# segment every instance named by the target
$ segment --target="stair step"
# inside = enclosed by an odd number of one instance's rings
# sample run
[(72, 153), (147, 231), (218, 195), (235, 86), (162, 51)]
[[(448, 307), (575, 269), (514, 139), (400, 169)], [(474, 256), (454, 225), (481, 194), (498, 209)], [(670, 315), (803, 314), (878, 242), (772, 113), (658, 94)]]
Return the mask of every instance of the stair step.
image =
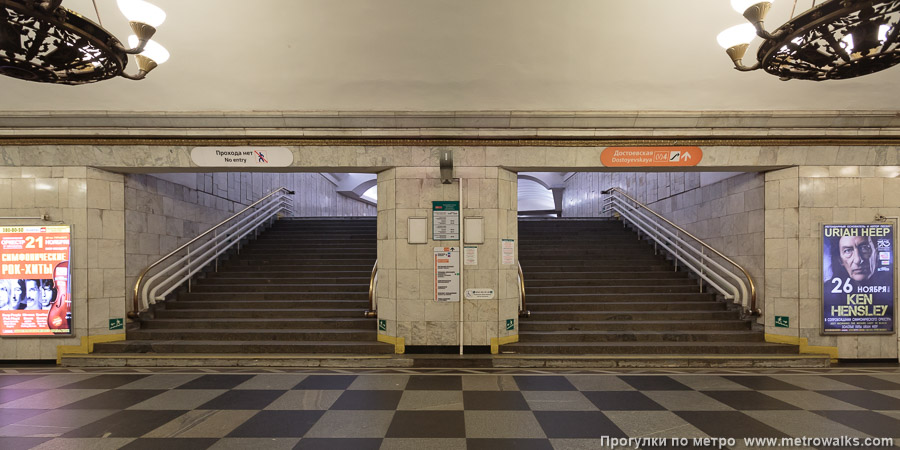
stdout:
[(643, 286), (621, 285), (608, 285), (582, 286), (578, 285), (560, 286), (546, 286), (536, 287), (532, 285), (526, 285), (526, 295), (544, 295), (573, 294), (609, 294), (672, 293), (701, 293), (696, 285), (693, 286), (682, 283), (681, 285), (647, 285)]
[(374, 321), (370, 330), (322, 329), (293, 329), (289, 330), (249, 329), (157, 329), (137, 330), (128, 333), (128, 338), (135, 340), (206, 340), (229, 341), (373, 341), (377, 339)]
[(543, 331), (611, 331), (642, 330), (649, 331), (653, 330), (662, 331), (693, 330), (749, 330), (752, 323), (748, 320), (661, 320), (655, 321), (651, 320), (639, 321), (634, 320), (626, 321), (540, 321), (532, 319), (525, 319), (520, 322), (519, 328), (520, 332)]
[(367, 293), (368, 285), (368, 279), (365, 284), (361, 283), (326, 284), (322, 283), (294, 283), (278, 282), (277, 284), (265, 283), (252, 283), (233, 284), (221, 283), (214, 281), (208, 281), (200, 283), (192, 284), (192, 293), (211, 293), (215, 292), (234, 293), (250, 293), (271, 292), (294, 293), (292, 292), (310, 293), (310, 291), (318, 293), (331, 293), (335, 292), (350, 293)]
[(276, 319), (301, 318), (356, 318), (363, 317), (364, 309), (304, 308), (276, 309), (271, 308), (265, 309), (172, 309), (156, 310), (155, 317), (165, 319), (177, 319), (210, 320), (223, 318), (244, 319), (263, 319), (267, 318)]
[(683, 311), (545, 311), (533, 312), (533, 319), (544, 321), (564, 321), (568, 322), (589, 321), (657, 321), (680, 320), (731, 320), (738, 319), (741, 314), (737, 311), (707, 311), (685, 310)]
[(372, 354), (388, 354), (393, 353), (395, 349), (394, 345), (377, 342), (336, 341), (269, 342), (263, 341), (234, 341), (204, 340), (192, 341), (166, 340), (161, 341), (151, 340), (128, 340), (94, 345), (94, 353), (167, 353), (171, 354), (196, 353), (229, 353), (236, 354), (259, 353), (309, 353)]
[(332, 309), (348, 309), (363, 310), (369, 305), (368, 300), (336, 300), (248, 300), (242, 301), (238, 300), (192, 301), (181, 300), (170, 302), (165, 305), (167, 310), (198, 309), (231, 310), (256, 309), (319, 309), (323, 308)]
[(641, 311), (718, 311), (726, 309), (726, 304), (719, 302), (617, 302), (612, 303), (604, 302), (558, 302), (542, 303), (529, 301), (526, 306), (534, 313), (549, 311), (559, 312), (568, 311)]
[(520, 331), (520, 343), (545, 342), (683, 342), (760, 342), (764, 340), (762, 334), (748, 330), (738, 331), (714, 330), (652, 331), (589, 331), (585, 330), (571, 331)]
[(183, 292), (178, 294), (178, 300), (171, 303), (199, 301), (208, 301), (213, 302), (220, 301), (224, 302), (231, 301), (290, 301), (313, 300), (368, 300), (368, 292), (236, 292), (227, 293), (209, 292)]
[(375, 327), (375, 320), (368, 318), (364, 318), (360, 313), (357, 318), (301, 318), (297, 319), (281, 318), (274, 319), (250, 318), (222, 318), (199, 321), (192, 319), (163, 319), (159, 318), (142, 321), (142, 329), (280, 329), (308, 329), (317, 328), (359, 330), (368, 330)]
[(576, 342), (561, 343), (555, 342), (522, 342), (505, 345), (500, 349), (504, 352), (536, 354), (601, 354), (605, 355), (616, 354), (763, 354), (797, 354), (797, 346), (774, 344), (762, 342), (634, 342), (612, 343)]

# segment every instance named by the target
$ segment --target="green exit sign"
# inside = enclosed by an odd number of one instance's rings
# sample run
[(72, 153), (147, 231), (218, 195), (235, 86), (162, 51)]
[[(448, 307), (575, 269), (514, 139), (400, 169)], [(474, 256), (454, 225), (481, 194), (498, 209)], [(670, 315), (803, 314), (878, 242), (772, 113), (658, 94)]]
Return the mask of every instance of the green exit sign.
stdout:
[(379, 319), (378, 322), (378, 330), (381, 331), (386, 331), (387, 328), (385, 319)]
[(780, 327), (789, 328), (789, 317), (787, 316), (775, 316), (775, 327)]
[(124, 329), (124, 319), (122, 318), (117, 318), (115, 319), (109, 319), (109, 330), (120, 330)]
[(511, 331), (514, 330), (515, 327), (514, 322), (515, 324), (515, 319), (507, 319), (506, 322), (506, 329), (507, 331)]

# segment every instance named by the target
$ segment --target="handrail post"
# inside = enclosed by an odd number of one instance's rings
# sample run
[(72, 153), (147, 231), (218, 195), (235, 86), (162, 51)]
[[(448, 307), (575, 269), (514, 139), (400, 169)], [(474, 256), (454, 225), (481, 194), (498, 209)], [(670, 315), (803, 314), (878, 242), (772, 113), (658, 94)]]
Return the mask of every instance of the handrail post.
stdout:
[(519, 283), (520, 298), (520, 302), (519, 317), (530, 318), (531, 312), (527, 309), (523, 269), (522, 271), (521, 265), (517, 259), (517, 268)]
[(364, 317), (369, 318), (373, 318), (377, 317), (376, 293), (375, 294), (377, 272), (378, 262), (376, 258), (371, 274), (368, 295), (369, 293), (369, 309), (364, 313)]
[[(215, 244), (215, 248), (217, 249), (219, 248), (218, 231), (217, 229), (214, 234)], [(219, 258), (220, 257), (216, 256), (215, 261), (215, 271), (217, 274), (218, 270), (218, 262)]]

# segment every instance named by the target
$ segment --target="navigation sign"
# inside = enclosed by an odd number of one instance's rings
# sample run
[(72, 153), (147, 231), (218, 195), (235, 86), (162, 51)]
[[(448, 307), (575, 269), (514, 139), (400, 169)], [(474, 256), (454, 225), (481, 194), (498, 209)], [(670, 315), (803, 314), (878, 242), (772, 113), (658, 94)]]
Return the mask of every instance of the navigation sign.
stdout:
[(493, 289), (483, 288), (477, 288), (473, 289), (465, 289), (465, 298), (469, 300), (480, 300), (493, 299), (495, 295), (495, 291)]
[(459, 214), (460, 205), (458, 201), (433, 201), (433, 240), (437, 241), (446, 240), (460, 240), (460, 218)]
[(434, 247), (434, 301), (439, 302), (456, 302), (460, 301), (460, 266), (459, 249), (455, 247)]
[(775, 327), (780, 327), (789, 328), (789, 316), (775, 316)]
[(109, 330), (120, 330), (124, 329), (124, 319), (122, 318), (117, 318), (115, 319), (109, 319)]
[(291, 149), (284, 147), (196, 147), (191, 150), (191, 159), (197, 166), (206, 167), (286, 167), (293, 164), (294, 157)]
[(506, 322), (506, 331), (510, 331), (514, 330), (514, 325), (515, 319), (507, 319)]
[(601, 163), (608, 167), (662, 167), (695, 166), (702, 160), (702, 150), (698, 147), (608, 147), (601, 152)]
[(387, 330), (386, 321), (385, 319), (379, 319), (378, 322), (378, 330), (381, 331), (385, 331)]

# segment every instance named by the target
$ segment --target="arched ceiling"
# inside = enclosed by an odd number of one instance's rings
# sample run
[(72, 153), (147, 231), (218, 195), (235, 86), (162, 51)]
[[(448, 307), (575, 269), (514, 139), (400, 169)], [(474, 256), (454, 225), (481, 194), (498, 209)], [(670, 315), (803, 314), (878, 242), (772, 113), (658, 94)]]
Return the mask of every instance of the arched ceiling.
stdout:
[[(763, 72), (741, 73), (732, 69), (730, 61), (714, 39), (719, 30), (744, 21), (724, 0), (490, 0), (178, 0), (150, 0), (167, 10), (168, 18), (156, 38), (171, 51), (173, 58), (140, 83), (118, 78), (87, 87), (53, 86), (0, 77), (0, 110), (187, 111), (361, 111), (586, 110), (609, 111), (667, 110), (897, 110), (900, 67), (852, 80), (823, 82), (781, 81)], [(104, 24), (122, 39), (129, 28), (112, 0), (97, 0)], [(790, 14), (791, 1), (777, 1), (767, 23), (773, 28)], [(66, 0), (62, 4), (90, 18), (96, 17), (90, 0)], [(800, 0), (798, 10), (809, 7), (809, 0)]]

